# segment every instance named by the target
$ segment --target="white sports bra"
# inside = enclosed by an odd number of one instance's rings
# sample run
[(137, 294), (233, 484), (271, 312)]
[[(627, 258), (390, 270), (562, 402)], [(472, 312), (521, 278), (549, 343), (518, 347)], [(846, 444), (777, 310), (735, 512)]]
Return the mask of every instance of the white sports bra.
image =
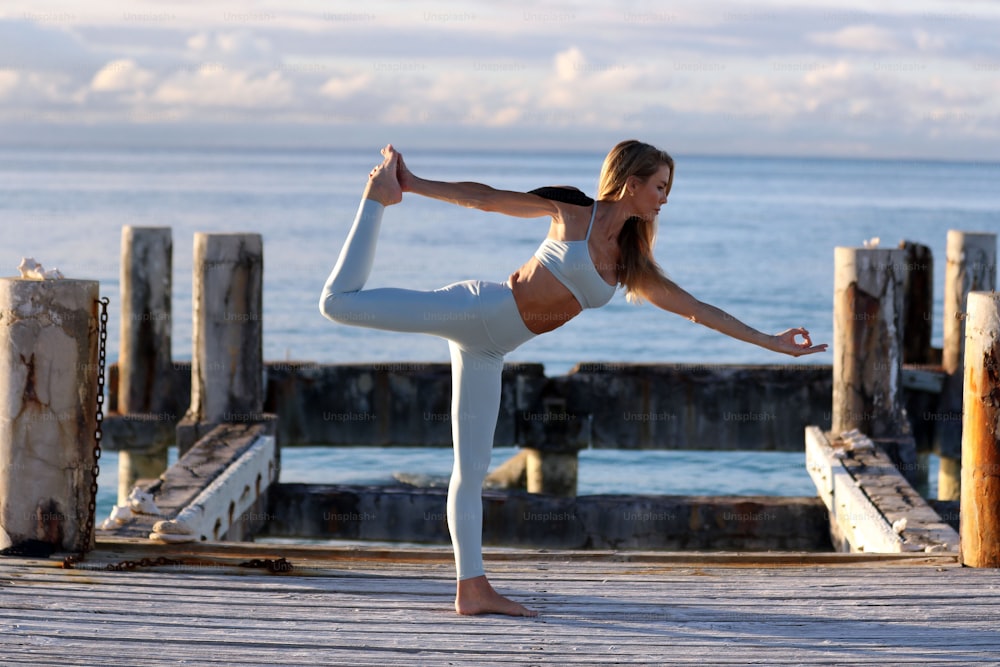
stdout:
[(573, 294), (583, 309), (600, 307), (608, 303), (615, 293), (616, 286), (608, 284), (598, 272), (591, 258), (588, 243), (596, 214), (597, 205), (595, 201), (590, 222), (585, 239), (576, 241), (563, 241), (546, 238), (533, 255)]

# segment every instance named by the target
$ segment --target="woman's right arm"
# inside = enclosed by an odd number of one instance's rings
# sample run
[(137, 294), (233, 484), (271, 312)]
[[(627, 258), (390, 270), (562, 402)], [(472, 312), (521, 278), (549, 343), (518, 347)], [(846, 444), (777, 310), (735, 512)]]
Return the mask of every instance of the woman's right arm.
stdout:
[(559, 210), (555, 202), (533, 194), (496, 189), (484, 184), (473, 182), (447, 182), (428, 180), (416, 176), (408, 169), (400, 155), (397, 174), (400, 185), (404, 192), (409, 192), (466, 207), (489, 212), (496, 212), (515, 217), (530, 218), (549, 216), (558, 216)]

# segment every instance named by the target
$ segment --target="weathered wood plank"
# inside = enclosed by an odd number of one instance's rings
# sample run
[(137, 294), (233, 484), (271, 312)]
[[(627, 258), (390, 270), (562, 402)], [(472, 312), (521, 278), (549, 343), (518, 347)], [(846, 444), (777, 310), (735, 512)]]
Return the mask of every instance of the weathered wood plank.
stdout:
[[(423, 561), (408, 552), (395, 561), (385, 551), (291, 546), (286, 554), (297, 566), (293, 574), (269, 575), (230, 566), (238, 558), (273, 557), (281, 546), (210, 544), (183, 545), (182, 553), (225, 559), (229, 566), (160, 567), (127, 572), (56, 569), (54, 561), (0, 559), (0, 654), (15, 664), (135, 664), (140, 655), (143, 664), (377, 665), (654, 664), (773, 664), (969, 662), (989, 660), (1000, 647), (995, 618), (1000, 610), (1000, 571), (961, 569), (953, 556), (877, 558), (830, 554), (771, 560), (754, 553), (742, 567), (737, 554), (598, 554), (590, 561), (581, 554), (487, 551), (487, 566), (498, 589), (542, 611), (541, 618), (459, 617), (452, 612), (453, 572), (442, 548)], [(158, 550), (137, 542), (116, 544), (91, 556), (88, 567), (126, 556), (150, 555)]]
[(830, 512), (831, 536), (836, 546), (843, 550), (873, 552), (932, 551), (957, 551), (958, 535), (923, 499), (900, 473), (888, 456), (867, 437), (859, 433), (837, 439), (836, 446), (818, 427), (810, 426), (805, 431), (807, 469), (817, 487), (819, 496)]

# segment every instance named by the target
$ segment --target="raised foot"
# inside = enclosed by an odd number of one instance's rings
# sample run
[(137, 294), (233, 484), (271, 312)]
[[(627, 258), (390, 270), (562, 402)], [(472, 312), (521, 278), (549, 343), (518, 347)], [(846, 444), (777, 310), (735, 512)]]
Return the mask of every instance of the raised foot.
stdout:
[(459, 581), (455, 604), (456, 612), (462, 615), (499, 614), (521, 617), (537, 617), (538, 613), (497, 593), (484, 576)]
[(398, 155), (391, 145), (387, 145), (381, 152), (384, 157), (384, 161), (370, 172), (369, 179), (364, 195), (365, 198), (374, 200), (386, 206), (398, 203), (402, 198), (402, 189), (397, 178), (397, 169)]

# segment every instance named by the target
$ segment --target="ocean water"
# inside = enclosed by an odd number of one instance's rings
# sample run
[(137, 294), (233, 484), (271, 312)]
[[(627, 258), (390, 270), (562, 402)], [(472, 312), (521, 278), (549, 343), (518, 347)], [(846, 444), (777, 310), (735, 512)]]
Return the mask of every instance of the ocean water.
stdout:
[[(30, 256), (70, 277), (100, 280), (102, 295), (111, 298), (108, 358), (117, 359), (120, 236), (123, 225), (168, 226), (173, 229), (173, 357), (190, 359), (192, 245), (194, 232), (259, 232), (264, 238), (264, 355), (267, 360), (356, 361), (447, 361), (447, 344), (436, 338), (334, 326), (318, 315), (317, 297), (351, 224), (368, 171), (380, 159), (375, 146), (370, 150), (109, 150), (0, 148), (0, 275), (15, 275), (20, 258)], [(807, 326), (815, 342), (830, 342), (832, 329), (833, 248), (858, 245), (875, 236), (892, 248), (904, 239), (929, 245), (934, 255), (935, 316), (933, 342), (939, 346), (947, 229), (1000, 232), (1000, 163), (688, 156), (679, 154), (673, 191), (661, 214), (656, 256), (672, 278), (688, 291), (764, 331), (777, 332), (793, 326)], [(505, 218), (406, 195), (402, 204), (386, 211), (370, 285), (433, 289), (467, 277), (501, 281), (529, 257), (545, 234), (548, 221)], [(794, 360), (733, 340), (648, 305), (632, 306), (619, 293), (606, 308), (587, 312), (555, 332), (532, 340), (508, 356), (511, 361), (542, 362), (550, 375), (564, 373), (579, 361), (747, 363), (830, 363), (830, 352)], [(580, 492), (814, 494), (799, 453), (583, 452)], [(524, 190), (548, 184), (571, 184), (593, 194), (603, 154), (458, 151), (408, 151), (401, 145), (409, 166), (420, 176), (442, 180), (477, 180), (501, 188)], [(445, 475), (451, 463), (448, 450), (302, 449), (286, 450), (283, 481), (385, 481), (387, 469)], [(103, 460), (102, 495), (113, 491), (114, 454)]]

